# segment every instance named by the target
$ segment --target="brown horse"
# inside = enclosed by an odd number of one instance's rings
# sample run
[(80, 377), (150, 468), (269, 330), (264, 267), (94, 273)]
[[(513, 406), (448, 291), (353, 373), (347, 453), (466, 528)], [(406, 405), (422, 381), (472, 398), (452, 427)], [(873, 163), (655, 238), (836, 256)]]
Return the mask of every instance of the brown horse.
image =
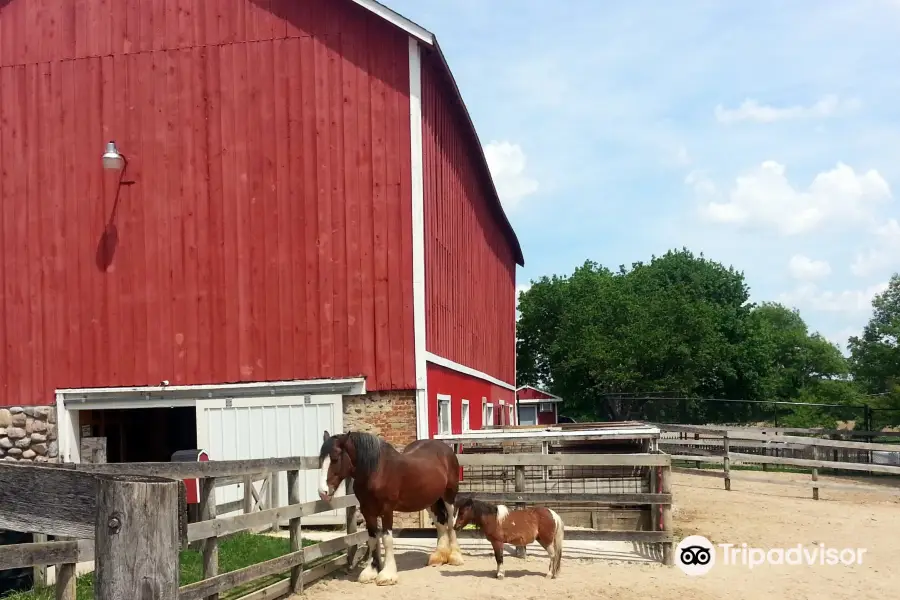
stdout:
[(564, 525), (558, 514), (553, 510), (542, 507), (528, 508), (510, 511), (505, 505), (494, 505), (467, 497), (459, 505), (455, 520), (455, 529), (460, 530), (470, 523), (474, 523), (491, 543), (497, 564), (496, 578), (504, 579), (503, 560), (503, 545), (525, 546), (537, 540), (548, 553), (550, 562), (546, 578), (556, 578), (561, 568), (561, 559), (564, 536)]
[[(416, 512), (427, 508), (437, 528), (437, 548), (429, 557), (428, 564), (437, 566), (443, 564), (462, 565), (463, 561), (453, 525), (454, 505), (458, 489), (459, 467), (456, 455), (447, 444), (438, 440), (418, 440), (406, 446), (402, 453), (376, 435), (360, 432), (349, 432), (332, 436), (325, 430), (319, 458), (320, 468), (319, 497), (328, 502), (345, 478), (353, 478), (353, 489), (366, 524), (371, 562), (360, 574), (358, 581), (365, 584), (374, 580), (379, 585), (394, 585), (398, 580), (393, 547), (393, 512)], [(383, 569), (380, 557), (379, 538), (384, 543), (385, 559)], [(378, 517), (382, 522), (382, 531), (378, 530)]]

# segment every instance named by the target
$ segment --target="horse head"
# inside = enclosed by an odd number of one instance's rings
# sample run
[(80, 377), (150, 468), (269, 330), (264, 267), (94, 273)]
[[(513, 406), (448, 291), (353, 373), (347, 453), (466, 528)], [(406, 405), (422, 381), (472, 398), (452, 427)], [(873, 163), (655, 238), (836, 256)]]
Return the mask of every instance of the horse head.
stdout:
[[(462, 501), (457, 504), (455, 512), (454, 529), (458, 531), (462, 529), (469, 524), (475, 522), (476, 516), (475, 505), (475, 501), (473, 497), (465, 497)], [(458, 496), (458, 500), (462, 498)]]
[(320, 472), (318, 493), (321, 499), (325, 501), (330, 501), (341, 482), (354, 475), (354, 467), (355, 449), (349, 432), (342, 434), (332, 435), (326, 430), (323, 437), (323, 443), (320, 450), (319, 461), (319, 468)]

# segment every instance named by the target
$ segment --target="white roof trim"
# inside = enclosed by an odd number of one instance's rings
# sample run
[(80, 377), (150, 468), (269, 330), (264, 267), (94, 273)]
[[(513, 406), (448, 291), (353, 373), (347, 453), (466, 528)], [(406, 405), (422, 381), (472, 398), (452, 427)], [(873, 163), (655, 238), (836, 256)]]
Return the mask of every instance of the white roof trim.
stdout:
[(519, 404), (528, 404), (551, 403), (561, 403), (563, 400), (560, 398), (551, 398), (549, 399), (519, 399), (517, 400)]
[[(531, 389), (542, 394), (545, 394), (549, 396), (553, 399), (562, 400), (562, 398), (545, 390), (529, 385), (524, 385), (519, 387), (514, 391), (518, 392), (524, 389)], [(550, 401), (550, 399), (546, 399), (546, 401)]]
[(374, 0), (351, 0), (356, 4), (366, 9), (403, 30), (412, 36), (430, 45), (434, 45), (434, 35), (430, 32), (417, 24), (382, 4)]
[(514, 386), (499, 379), (470, 367), (455, 362), (430, 352), (426, 352), (426, 360), (436, 365), (486, 381), (497, 386), (514, 392)]
[(56, 394), (71, 408), (75, 408), (79, 403), (122, 400), (141, 401), (155, 400), (170, 401), (184, 400), (189, 401), (220, 398), (328, 394), (361, 395), (366, 393), (365, 378), (298, 380), (221, 384), (96, 388), (57, 389)]

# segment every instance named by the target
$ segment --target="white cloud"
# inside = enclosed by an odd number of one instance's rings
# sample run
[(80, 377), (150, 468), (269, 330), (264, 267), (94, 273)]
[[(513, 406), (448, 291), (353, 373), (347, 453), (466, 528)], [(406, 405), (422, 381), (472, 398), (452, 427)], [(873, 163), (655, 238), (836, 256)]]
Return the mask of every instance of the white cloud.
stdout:
[(827, 276), (831, 273), (831, 267), (827, 261), (819, 260), (814, 260), (802, 255), (793, 255), (789, 261), (788, 266), (790, 274), (796, 279), (803, 281), (813, 281), (821, 279)]
[(718, 192), (716, 185), (703, 171), (697, 170), (689, 172), (684, 181), (688, 185), (692, 187), (696, 195), (702, 198), (706, 197), (711, 198), (715, 197)]
[(830, 290), (820, 290), (815, 284), (802, 284), (792, 291), (780, 295), (779, 300), (784, 304), (795, 307), (801, 310), (808, 309), (825, 312), (854, 314), (867, 313), (871, 310), (871, 302), (875, 295), (887, 290), (888, 284), (883, 282), (861, 290), (845, 290), (838, 292)]
[(747, 99), (734, 109), (726, 109), (721, 105), (717, 105), (714, 112), (718, 121), (724, 123), (730, 123), (742, 121), (753, 121), (761, 123), (770, 123), (783, 120), (810, 118), (821, 118), (833, 116), (839, 112), (856, 110), (859, 106), (859, 101), (855, 99), (841, 101), (836, 95), (826, 95), (813, 105), (809, 106), (796, 105), (785, 107), (777, 107), (770, 105), (764, 105), (753, 99)]
[[(864, 173), (858, 173), (851, 167), (839, 161), (833, 170), (818, 173), (806, 191), (795, 188), (785, 175), (785, 166), (769, 159), (750, 172), (738, 177), (726, 201), (709, 201), (701, 208), (706, 217), (714, 222), (774, 229), (784, 235), (796, 235), (810, 232), (831, 224), (845, 225), (870, 219), (876, 207), (891, 198), (891, 191), (888, 184), (878, 171), (871, 169)], [(696, 178), (685, 182), (705, 192), (710, 190), (710, 183)]]
[(507, 141), (492, 141), (483, 148), (498, 193), (505, 209), (511, 209), (518, 205), (523, 198), (536, 192), (538, 188), (538, 182), (526, 173), (526, 166), (527, 158), (521, 146)]
[(900, 222), (896, 219), (889, 219), (886, 223), (875, 228), (874, 233), (875, 243), (863, 253), (858, 253), (851, 267), (851, 271), (858, 276), (867, 276), (886, 271), (891, 271), (900, 268)]

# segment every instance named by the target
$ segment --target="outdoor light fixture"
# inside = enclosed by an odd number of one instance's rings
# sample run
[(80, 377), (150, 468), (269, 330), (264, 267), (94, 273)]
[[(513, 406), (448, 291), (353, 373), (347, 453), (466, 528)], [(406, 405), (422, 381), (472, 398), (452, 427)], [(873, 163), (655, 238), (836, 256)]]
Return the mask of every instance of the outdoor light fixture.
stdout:
[(107, 145), (106, 152), (102, 155), (103, 168), (109, 170), (121, 170), (125, 163), (125, 159), (119, 152), (114, 141), (109, 141)]

